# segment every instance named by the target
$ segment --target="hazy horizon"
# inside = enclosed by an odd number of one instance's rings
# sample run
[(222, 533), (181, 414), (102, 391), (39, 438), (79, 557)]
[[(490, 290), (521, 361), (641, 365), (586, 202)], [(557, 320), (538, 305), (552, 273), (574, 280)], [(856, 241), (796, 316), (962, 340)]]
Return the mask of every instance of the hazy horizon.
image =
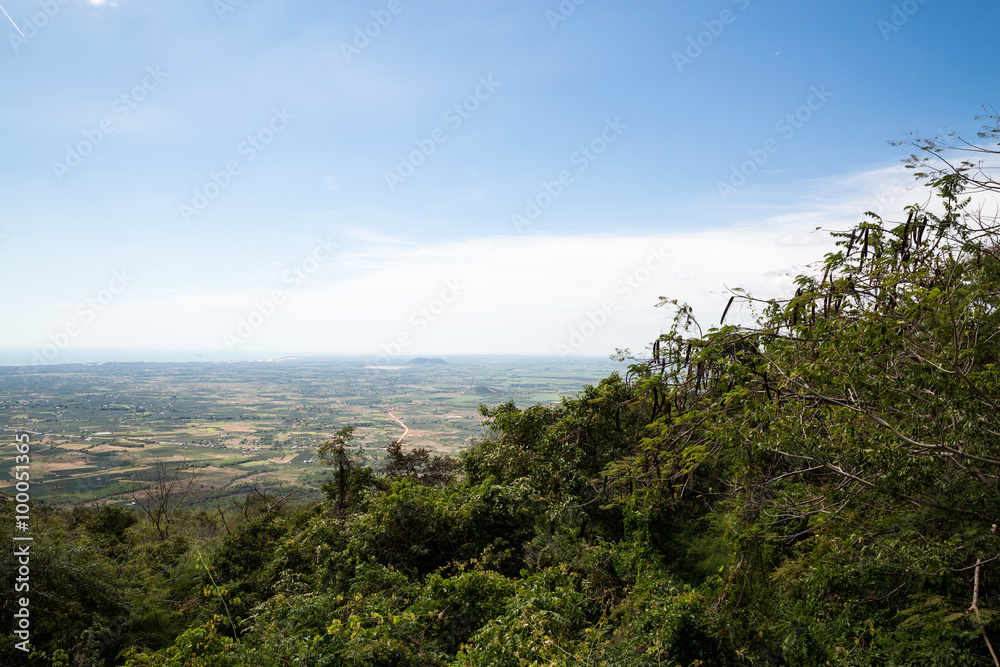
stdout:
[[(205, 350), (93, 350), (77, 349), (65, 355), (61, 355), (57, 362), (32, 363), (32, 358), (37, 354), (36, 350), (0, 348), (0, 367), (47, 366), (111, 363), (219, 363), (242, 362), (277, 362), (285, 360), (360, 362), (374, 364), (380, 362), (379, 355), (356, 353), (286, 353), (236, 354), (226, 357), (217, 351)], [(576, 355), (564, 357), (554, 354), (468, 354), (432, 353), (400, 356), (394, 363), (401, 366), (414, 359), (427, 358), (433, 359), (437, 358), (456, 363), (466, 360), (492, 360), (501, 361), (532, 360), (574, 363), (573, 362), (606, 363), (610, 366), (620, 363), (608, 356), (596, 355)]]

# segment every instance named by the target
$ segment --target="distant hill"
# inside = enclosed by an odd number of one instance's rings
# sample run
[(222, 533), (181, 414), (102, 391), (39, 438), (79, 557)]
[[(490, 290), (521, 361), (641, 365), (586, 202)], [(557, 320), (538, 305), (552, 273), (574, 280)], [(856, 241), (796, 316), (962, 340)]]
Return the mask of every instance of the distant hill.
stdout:
[(427, 358), (419, 357), (413, 359), (406, 363), (407, 366), (414, 365), (447, 365), (447, 362), (442, 359), (438, 358)]
[(499, 393), (493, 389), (483, 385), (479, 385), (471, 388), (462, 393), (465, 395), (489, 395)]

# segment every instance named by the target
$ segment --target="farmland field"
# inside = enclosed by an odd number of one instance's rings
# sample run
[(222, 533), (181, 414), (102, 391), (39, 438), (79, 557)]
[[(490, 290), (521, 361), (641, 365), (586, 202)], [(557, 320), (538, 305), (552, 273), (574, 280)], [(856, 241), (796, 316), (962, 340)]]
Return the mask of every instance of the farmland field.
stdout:
[[(402, 438), (403, 445), (454, 454), (483, 432), (477, 406), (513, 402), (520, 407), (556, 401), (600, 380), (621, 366), (610, 360), (501, 357), (455, 357), (442, 361), (387, 367), (370, 366), (365, 360), (349, 358), (290, 358), (264, 362), (199, 363), (107, 363), (0, 367), (0, 443), (11, 443), (19, 430), (32, 434), (32, 496), (49, 503), (128, 504), (128, 492), (150, 478), (158, 461), (181, 464), (198, 476), (196, 492), (202, 505), (222, 502), (254, 484), (314, 498), (328, 470), (316, 454), (316, 447), (345, 425), (357, 427), (353, 444), (376, 466), (386, 446)], [(13, 484), (9, 471), (0, 485), (2, 491)]]

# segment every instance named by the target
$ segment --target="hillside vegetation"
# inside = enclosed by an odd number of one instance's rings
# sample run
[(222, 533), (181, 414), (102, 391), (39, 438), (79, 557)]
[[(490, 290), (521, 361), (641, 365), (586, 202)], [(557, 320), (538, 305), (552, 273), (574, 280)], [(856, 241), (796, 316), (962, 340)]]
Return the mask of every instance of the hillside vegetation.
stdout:
[[(455, 460), (394, 447), (383, 470), (373, 470), (354, 459), (349, 427), (322, 448), (330, 467), (324, 502), (300, 506), (256, 488), (225, 513), (175, 513), (168, 532), (124, 509), (34, 508), (33, 655), (29, 660), (15, 650), (9, 632), (2, 639), (0, 662), (7, 664), (152, 667), (403, 666), (503, 667), (604, 665), (643, 666), (1000, 665), (993, 650), (1000, 639), (1000, 536), (1000, 225), (968, 200), (1000, 189), (975, 163), (955, 161), (940, 141), (917, 141), (912, 166), (935, 200), (905, 208), (897, 222), (872, 216), (836, 236), (838, 249), (821, 260), (815, 275), (800, 276), (795, 298), (762, 302), (739, 292), (733, 298), (758, 308), (755, 324), (700, 327), (689, 307), (664, 300), (676, 313), (673, 326), (621, 376), (614, 375), (555, 406), (481, 408), (489, 433)], [(5, 502), (0, 519), (9, 544), (13, 509)], [(6, 582), (12, 581), (16, 567), (9, 555), (2, 564)], [(12, 605), (4, 598), (3, 625), (10, 628)], [(971, 158), (993, 151), (971, 147)], [(996, 140), (996, 124), (981, 137)]]

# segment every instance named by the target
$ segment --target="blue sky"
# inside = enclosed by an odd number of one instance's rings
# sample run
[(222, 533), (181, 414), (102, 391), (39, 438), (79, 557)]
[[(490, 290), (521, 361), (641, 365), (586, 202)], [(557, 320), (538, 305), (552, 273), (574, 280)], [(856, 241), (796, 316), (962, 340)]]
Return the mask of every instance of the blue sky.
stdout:
[(180, 357), (253, 358), (277, 354), (356, 353), (389, 360), (414, 354), (478, 353), (607, 355), (619, 346), (640, 350), (664, 328), (668, 313), (652, 308), (661, 295), (689, 300), (711, 322), (724, 305), (726, 287), (747, 286), (763, 296), (781, 296), (795, 273), (821, 257), (829, 242), (815, 227), (847, 227), (869, 208), (892, 213), (920, 198), (897, 165), (904, 152), (886, 143), (902, 134), (937, 135), (945, 125), (973, 137), (982, 103), (996, 103), (995, 33), (1000, 6), (985, 0), (796, 2), (788, 1), (636, 2), (628, 0), (362, 2), (3, 0), (13, 23), (0, 26), (0, 259), (5, 275), (3, 357), (7, 363), (58, 362), (173, 350)]

